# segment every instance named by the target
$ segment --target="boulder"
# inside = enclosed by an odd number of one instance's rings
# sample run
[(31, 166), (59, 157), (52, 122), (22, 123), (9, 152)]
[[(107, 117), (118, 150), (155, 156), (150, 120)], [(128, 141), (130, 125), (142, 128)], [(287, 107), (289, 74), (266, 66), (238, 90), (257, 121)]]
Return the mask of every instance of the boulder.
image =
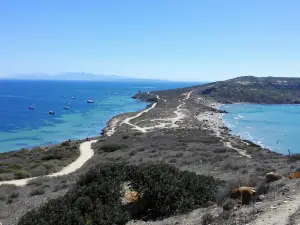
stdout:
[(256, 191), (252, 188), (254, 187), (241, 187), (233, 189), (231, 193), (230, 198), (235, 199), (241, 201), (241, 204), (245, 204), (246, 205), (250, 204), (250, 202), (254, 199), (252, 198), (256, 195)]
[(134, 202), (137, 202), (138, 201), (140, 197), (138, 192), (136, 191), (126, 191), (124, 197), (126, 204)]
[(267, 182), (272, 182), (282, 179), (283, 177), (279, 174), (275, 172), (270, 172), (266, 174), (266, 178)]
[(289, 179), (296, 179), (300, 178), (300, 172), (297, 171), (295, 172), (290, 175), (289, 174)]

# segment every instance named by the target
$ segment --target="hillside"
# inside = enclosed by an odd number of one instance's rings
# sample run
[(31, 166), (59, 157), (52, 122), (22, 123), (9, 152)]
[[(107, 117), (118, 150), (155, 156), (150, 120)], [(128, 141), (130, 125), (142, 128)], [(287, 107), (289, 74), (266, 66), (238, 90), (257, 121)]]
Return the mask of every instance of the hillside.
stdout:
[(240, 77), (224, 81), (221, 81), (204, 85), (198, 86), (197, 89), (198, 94), (213, 98), (214, 99), (221, 103), (236, 103), (240, 102), (272, 104), (296, 104), (300, 103), (300, 78), (293, 78), (271, 77), (260, 77), (247, 76), (243, 77)]

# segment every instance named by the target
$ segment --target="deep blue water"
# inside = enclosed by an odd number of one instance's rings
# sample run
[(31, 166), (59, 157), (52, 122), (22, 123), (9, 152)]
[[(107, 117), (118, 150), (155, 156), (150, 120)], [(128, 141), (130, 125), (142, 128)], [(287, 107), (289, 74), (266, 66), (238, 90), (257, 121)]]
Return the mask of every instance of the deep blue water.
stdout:
[[(3, 152), (52, 143), (57, 143), (69, 139), (76, 139), (99, 135), (101, 131), (106, 125), (107, 121), (112, 117), (122, 112), (130, 112), (140, 110), (146, 107), (147, 103), (129, 98), (140, 90), (143, 92), (149, 91), (170, 89), (195, 85), (200, 83), (166, 82), (95, 82), (73, 81), (34, 81), (0, 80), (0, 152)], [(90, 105), (86, 101), (92, 98), (96, 103)], [(35, 107), (34, 111), (27, 108), (33, 103)], [(49, 111), (56, 111), (54, 116), (49, 115)], [(69, 106), (68, 110), (64, 109), (65, 105)], [(73, 95), (77, 99), (72, 99)]]
[(293, 153), (300, 153), (299, 143), (300, 127), (300, 105), (268, 105), (246, 104), (233, 104), (229, 105), (223, 105), (222, 109), (226, 110), (230, 113), (224, 115), (225, 124), (230, 127), (233, 133), (256, 143), (279, 153), (288, 154), (288, 149)]

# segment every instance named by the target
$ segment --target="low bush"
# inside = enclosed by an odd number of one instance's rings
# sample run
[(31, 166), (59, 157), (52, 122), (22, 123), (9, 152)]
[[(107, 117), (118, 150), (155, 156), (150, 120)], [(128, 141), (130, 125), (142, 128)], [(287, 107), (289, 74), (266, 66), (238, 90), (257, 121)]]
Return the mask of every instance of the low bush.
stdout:
[(291, 154), (288, 156), (288, 160), (291, 162), (299, 161), (300, 159), (300, 154)]
[(127, 146), (121, 145), (123, 144), (119, 144), (107, 143), (109, 144), (104, 144), (100, 146), (100, 149), (105, 152), (113, 152), (123, 148)]
[(201, 225), (209, 225), (213, 223), (215, 218), (214, 217), (212, 214), (208, 213), (207, 213), (203, 215), (201, 219)]
[(40, 177), (42, 178), (38, 178), (30, 180), (27, 182), (27, 186), (37, 186), (35, 187), (41, 186), (50, 180), (50, 178), (46, 177)]
[(42, 195), (46, 192), (45, 191), (44, 189), (40, 187), (41, 188), (37, 188), (33, 190), (29, 193), (29, 196)]
[(223, 210), (228, 211), (234, 209), (234, 208), (236, 204), (236, 202), (235, 201), (231, 199), (227, 199), (224, 203), (223, 206)]
[[(180, 171), (172, 166), (161, 164), (150, 165), (141, 167), (118, 164), (113, 164), (109, 165), (102, 165), (95, 167), (79, 179), (79, 180), (64, 196), (57, 199), (51, 200), (43, 206), (28, 213), (21, 218), (19, 225), (48, 225), (56, 224), (63, 225), (74, 224), (105, 225), (116, 224), (120, 225), (125, 224), (132, 219), (153, 220), (185, 212), (204, 205), (205, 203), (214, 199), (215, 194), (221, 183), (213, 178), (185, 171)], [(140, 198), (134, 205), (122, 203), (122, 192), (124, 183), (131, 183), (131, 188), (139, 193)]]
[(18, 179), (22, 179), (30, 177), (30, 174), (26, 171), (21, 170), (17, 170), (15, 171), (14, 172), (15, 178)]

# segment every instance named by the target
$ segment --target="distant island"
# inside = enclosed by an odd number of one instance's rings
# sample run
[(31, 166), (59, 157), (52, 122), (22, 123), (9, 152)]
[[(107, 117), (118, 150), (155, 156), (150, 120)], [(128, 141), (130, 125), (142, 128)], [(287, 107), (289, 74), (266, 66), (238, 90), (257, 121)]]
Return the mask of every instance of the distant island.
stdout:
[(114, 75), (109, 75), (97, 74), (81, 72), (82, 73), (74, 72), (65, 72), (67, 73), (53, 74), (40, 73), (20, 74), (14, 74), (1, 78), (3, 79), (24, 80), (64, 80), (69, 81), (67, 80), (74, 81), (153, 81), (151, 82), (156, 81), (158, 82), (165, 81), (167, 80), (152, 79), (146, 78), (137, 78), (129, 77)]

